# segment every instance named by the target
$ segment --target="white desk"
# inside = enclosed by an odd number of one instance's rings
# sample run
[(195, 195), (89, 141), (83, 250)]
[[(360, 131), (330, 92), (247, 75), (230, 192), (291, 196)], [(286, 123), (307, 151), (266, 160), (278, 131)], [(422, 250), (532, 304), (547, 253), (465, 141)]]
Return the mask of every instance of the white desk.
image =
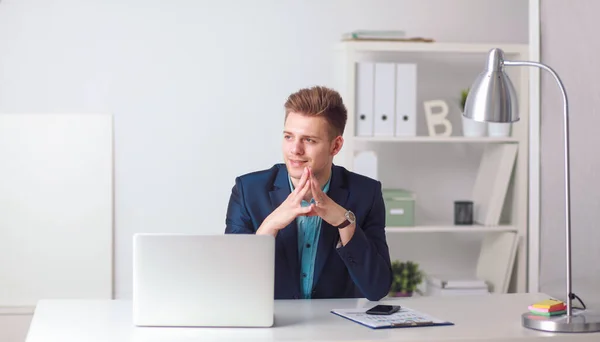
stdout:
[(385, 303), (397, 303), (452, 322), (454, 326), (402, 328), (374, 330), (329, 313), (332, 308), (372, 307), (375, 303), (362, 299), (275, 301), (275, 326), (271, 328), (139, 328), (132, 326), (130, 301), (116, 300), (112, 301), (92, 300), (55, 300), (41, 301), (36, 309), (26, 342), (94, 342), (199, 341), (381, 341), (492, 341), (497, 342), (530, 340), (541, 341), (600, 341), (600, 334), (558, 334), (534, 331), (521, 327), (521, 315), (531, 303), (549, 297), (543, 294), (507, 294), (474, 296), (405, 298), (381, 301)]

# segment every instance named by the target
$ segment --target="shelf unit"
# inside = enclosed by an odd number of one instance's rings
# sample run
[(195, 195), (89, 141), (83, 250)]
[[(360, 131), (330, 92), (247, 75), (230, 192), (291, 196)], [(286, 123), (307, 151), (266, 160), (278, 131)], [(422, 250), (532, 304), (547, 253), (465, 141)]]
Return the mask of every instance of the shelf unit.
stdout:
[[(409, 62), (418, 64), (418, 76), (422, 71), (420, 63), (453, 71), (459, 76), (472, 82), (475, 75), (460, 73), (467, 68), (480, 72), (485, 64), (487, 54), (491, 48), (499, 48), (503, 50), (507, 59), (527, 60), (528, 44), (505, 44), (429, 43), (361, 41), (343, 41), (334, 46), (336, 73), (336, 87), (342, 95), (348, 111), (348, 117), (342, 150), (333, 161), (353, 171), (353, 158), (356, 152), (372, 147), (402, 150), (406, 153), (417, 147), (426, 148), (429, 153), (432, 149), (457, 148), (462, 158), (469, 155), (472, 148), (483, 148), (487, 144), (517, 144), (517, 155), (504, 208), (508, 213), (508, 221), (494, 226), (475, 225), (469, 226), (455, 226), (449, 218), (442, 223), (419, 222), (413, 227), (386, 227), (388, 239), (404, 239), (411, 238), (410, 242), (438, 235), (442, 244), (446, 244), (445, 235), (464, 236), (476, 235), (483, 236), (477, 255), (475, 270), (477, 274), (503, 284), (494, 292), (525, 292), (527, 287), (528, 177), (528, 146), (529, 132), (528, 95), (529, 74), (527, 68), (512, 68), (508, 71), (517, 91), (521, 121), (512, 125), (511, 135), (507, 137), (468, 137), (454, 133), (450, 136), (428, 136), (426, 131), (417, 132), (417, 136), (412, 137), (398, 136), (355, 136), (356, 74), (356, 63), (361, 61), (382, 62)], [(507, 274), (494, 273), (494, 269), (500, 267), (497, 258), (509, 258), (512, 252), (514, 256), (507, 267)], [(378, 159), (378, 170), (385, 169), (387, 163), (398, 162), (393, 155), (387, 154), (388, 159)], [(417, 96), (417, 119), (423, 121), (427, 118), (421, 113), (422, 99)], [(410, 156), (424, 162), (426, 157), (416, 152)], [(419, 193), (416, 192), (418, 204), (426, 207), (428, 203), (419, 202)], [(385, 179), (381, 179), (384, 188), (388, 186)], [(449, 189), (439, 189), (448, 195)], [(439, 86), (438, 91), (434, 96), (440, 97)], [(458, 92), (451, 93), (458, 99)], [(390, 243), (390, 254), (394, 247)], [(420, 165), (415, 161), (414, 168)], [(453, 175), (444, 175), (450, 179)], [(418, 87), (419, 92), (424, 89)]]
[(366, 40), (362, 41), (346, 41), (340, 42), (333, 48), (337, 51), (350, 52), (414, 52), (443, 53), (447, 52), (454, 53), (486, 53), (493, 48), (500, 48), (507, 54), (512, 54), (525, 55), (528, 51), (528, 44), (496, 44), (476, 43), (478, 44), (466, 43), (438, 42), (428, 43), (412, 42), (376, 41), (370, 41)]
[(458, 137), (454, 136), (446, 137), (431, 137), (427, 136), (405, 137), (391, 137), (381, 136), (371, 137), (358, 136), (351, 138), (357, 142), (384, 142), (397, 143), (401, 142), (408, 143), (518, 143), (518, 139), (511, 137)]
[(485, 233), (508, 232), (516, 232), (517, 230), (516, 226), (506, 225), (493, 226), (473, 225), (422, 225), (424, 226), (404, 227), (386, 227), (386, 232), (389, 233)]

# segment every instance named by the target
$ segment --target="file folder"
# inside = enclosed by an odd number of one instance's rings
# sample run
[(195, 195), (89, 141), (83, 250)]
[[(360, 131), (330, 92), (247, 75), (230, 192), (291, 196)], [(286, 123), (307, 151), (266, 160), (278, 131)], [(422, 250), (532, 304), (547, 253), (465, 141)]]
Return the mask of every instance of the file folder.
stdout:
[(373, 151), (361, 151), (356, 154), (354, 158), (353, 171), (358, 174), (377, 180), (378, 180), (378, 161), (377, 154)]
[(374, 118), (373, 113), (374, 97), (374, 63), (366, 62), (361, 62), (356, 65), (356, 129), (356, 136), (373, 136), (373, 130)]
[(417, 68), (416, 64), (396, 64), (396, 81), (395, 104), (395, 136), (417, 136)]
[(394, 136), (395, 102), (395, 80), (396, 78), (395, 63), (375, 63), (374, 112), (375, 112), (374, 131), (374, 136)]
[(436, 318), (404, 306), (398, 312), (388, 315), (372, 315), (366, 314), (366, 309), (335, 309), (330, 312), (334, 314), (372, 329), (397, 328), (436, 326), (442, 326), (455, 325), (452, 322)]

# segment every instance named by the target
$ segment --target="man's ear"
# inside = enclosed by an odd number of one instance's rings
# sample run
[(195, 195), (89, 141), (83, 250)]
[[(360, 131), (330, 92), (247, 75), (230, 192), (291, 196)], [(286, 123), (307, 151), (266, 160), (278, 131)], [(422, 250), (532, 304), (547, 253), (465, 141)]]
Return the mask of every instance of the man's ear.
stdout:
[(344, 140), (342, 136), (336, 136), (338, 137), (334, 138), (331, 149), (331, 155), (334, 156), (338, 154), (343, 146)]

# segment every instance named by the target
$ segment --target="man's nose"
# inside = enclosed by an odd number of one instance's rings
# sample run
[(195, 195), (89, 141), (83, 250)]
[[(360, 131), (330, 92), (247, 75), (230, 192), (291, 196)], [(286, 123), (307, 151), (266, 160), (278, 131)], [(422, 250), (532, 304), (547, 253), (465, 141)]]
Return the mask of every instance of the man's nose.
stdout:
[(303, 154), (304, 152), (303, 147), (301, 141), (296, 141), (292, 144), (292, 148), (291, 152), (294, 154)]

